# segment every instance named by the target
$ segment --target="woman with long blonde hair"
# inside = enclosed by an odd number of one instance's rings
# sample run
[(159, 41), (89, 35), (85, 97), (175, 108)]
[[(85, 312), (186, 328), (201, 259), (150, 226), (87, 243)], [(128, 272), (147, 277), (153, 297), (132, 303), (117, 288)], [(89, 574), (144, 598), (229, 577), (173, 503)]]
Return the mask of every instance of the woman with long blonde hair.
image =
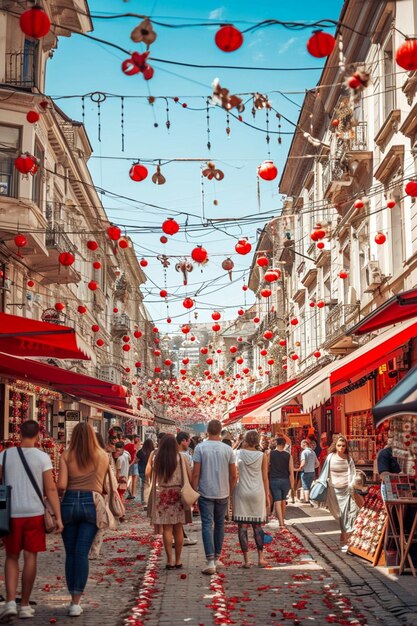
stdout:
[(61, 456), (59, 469), (58, 490), (63, 496), (61, 507), (62, 517), (64, 528), (62, 535), (66, 554), (65, 567), (65, 572), (68, 589), (71, 596), (69, 611), (69, 616), (79, 616), (84, 611), (80, 605), (80, 598), (84, 591), (88, 578), (89, 569), (88, 554), (98, 529), (96, 523), (96, 510), (93, 496), (94, 492), (102, 494), (105, 479), (109, 466), (109, 458), (105, 451), (100, 447), (93, 429), (89, 424), (81, 422), (74, 428), (68, 449)]

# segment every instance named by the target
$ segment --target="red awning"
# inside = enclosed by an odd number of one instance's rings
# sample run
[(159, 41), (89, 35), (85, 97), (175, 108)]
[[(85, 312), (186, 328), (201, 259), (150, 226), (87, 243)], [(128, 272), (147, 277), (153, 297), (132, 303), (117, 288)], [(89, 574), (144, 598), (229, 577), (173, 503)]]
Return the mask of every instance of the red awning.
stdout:
[(223, 425), (229, 425), (237, 421), (270, 400), (274, 399), (280, 394), (284, 392), (296, 383), (298, 379), (293, 379), (280, 385), (270, 388), (243, 400), (239, 403), (234, 411), (230, 413), (227, 419), (223, 423)]
[(391, 298), (350, 329), (349, 335), (362, 335), (382, 328), (388, 325), (400, 322), (417, 316), (417, 289), (413, 289), (396, 295)]
[(0, 351), (17, 356), (46, 357), (62, 359), (89, 360), (93, 357), (93, 352), (72, 327), (35, 320), (5, 313), (0, 313)]
[(0, 375), (5, 377), (30, 381), (35, 384), (40, 384), (59, 392), (64, 393), (88, 400), (95, 401), (122, 410), (131, 411), (134, 416), (135, 412), (129, 404), (127, 389), (121, 385), (117, 385), (88, 376), (70, 371), (62, 368), (49, 365), (33, 360), (14, 357), (0, 352)]

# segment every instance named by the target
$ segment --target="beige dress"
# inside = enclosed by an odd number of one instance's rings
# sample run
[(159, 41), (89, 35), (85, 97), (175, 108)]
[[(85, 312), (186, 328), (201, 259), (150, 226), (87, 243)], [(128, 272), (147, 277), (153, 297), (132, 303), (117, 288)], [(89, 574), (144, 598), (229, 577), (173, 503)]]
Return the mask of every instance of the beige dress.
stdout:
[(166, 524), (189, 523), (191, 519), (190, 509), (185, 508), (181, 501), (181, 490), (183, 482), (180, 461), (180, 457), (178, 457), (178, 462), (173, 474), (166, 483), (155, 480), (155, 475), (153, 471), (152, 476), (151, 494), (148, 504), (148, 515), (154, 525)]

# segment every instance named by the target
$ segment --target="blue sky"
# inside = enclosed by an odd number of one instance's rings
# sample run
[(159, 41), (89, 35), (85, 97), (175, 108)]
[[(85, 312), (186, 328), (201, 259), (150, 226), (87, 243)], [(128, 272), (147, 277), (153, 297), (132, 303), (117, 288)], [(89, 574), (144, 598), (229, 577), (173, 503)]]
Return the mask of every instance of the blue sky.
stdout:
[[(85, 98), (85, 123), (95, 153), (89, 164), (95, 184), (136, 201), (102, 198), (111, 219), (133, 237), (137, 255), (148, 259), (148, 281), (143, 289), (149, 311), (161, 330), (174, 331), (189, 318), (181, 303), (186, 295), (192, 296), (206, 282), (197, 297), (198, 321), (208, 321), (213, 310), (222, 310), (224, 319), (235, 319), (237, 308), (244, 306), (243, 275), (247, 276), (252, 256), (240, 257), (233, 252), (237, 236), (247, 236), (255, 248), (257, 228), (262, 228), (262, 223), (222, 231), (203, 227), (197, 232), (179, 233), (164, 246), (159, 241), (160, 234), (131, 233), (131, 226), (160, 226), (166, 217), (175, 217), (182, 224), (195, 224), (201, 224), (202, 213), (200, 163), (174, 162), (161, 168), (167, 180), (164, 186), (156, 186), (150, 181), (155, 168), (150, 165), (148, 178), (140, 183), (131, 182), (127, 173), (136, 159), (202, 158), (213, 161), (226, 174), (222, 182), (204, 181), (204, 211), (207, 218), (238, 217), (258, 213), (256, 167), (269, 156), (264, 134), (231, 119), (229, 139), (226, 133), (226, 112), (218, 108), (210, 108), (211, 151), (207, 149), (205, 101), (215, 77), (232, 93), (257, 92), (268, 93), (274, 107), (293, 122), (297, 121), (304, 90), (315, 86), (321, 72), (304, 70), (285, 72), (187, 68), (151, 62), (155, 70), (154, 78), (147, 83), (140, 75), (128, 77), (121, 72), (121, 63), (127, 56), (122, 52), (73, 34), (69, 39), (62, 38), (48, 68), (47, 93), (59, 97), (98, 91), (124, 96), (125, 150), (121, 152), (121, 98), (107, 98), (101, 105), (101, 143), (98, 139), (97, 104)], [(292, 31), (276, 25), (246, 34), (242, 48), (233, 53), (223, 53), (214, 44), (215, 27), (172, 29), (155, 26), (158, 38), (151, 48), (151, 57), (191, 63), (258, 67), (317, 68), (322, 64), (307, 53), (305, 44), (313, 29)], [(156, 1), (89, 0), (90, 13), (104, 15), (129, 12), (147, 14), (148, 10), (155, 20), (174, 24), (213, 20), (233, 23), (241, 29), (265, 19), (300, 20), (338, 19), (343, 0), (323, 0), (316, 2), (273, 3), (269, 1), (237, 2)], [(162, 268), (155, 255), (188, 256), (195, 244), (201, 244), (208, 250), (210, 260), (202, 272), (197, 268), (190, 274), (188, 288), (183, 287), (173, 259), (166, 274), (172, 325), (165, 325), (166, 307), (158, 292), (164, 287)], [(135, 17), (116, 20), (94, 20), (94, 36), (113, 42), (131, 51), (145, 49), (130, 40), (130, 33), (140, 20)], [(292, 125), (282, 120), (282, 144), (271, 134), (271, 156), (281, 173), (293, 130)], [(277, 215), (282, 202), (278, 191), (278, 177), (274, 182), (261, 184), (261, 211)], [(81, 98), (60, 99), (57, 104), (77, 121), (82, 119)], [(243, 114), (244, 120), (265, 129), (265, 111), (259, 111), (253, 120), (250, 102)], [(178, 105), (169, 99), (170, 131), (166, 130), (166, 100), (157, 100), (152, 107), (147, 100), (148, 95), (180, 98)], [(232, 284), (220, 264), (229, 255), (236, 264)], [(273, 111), (270, 115), (270, 129), (277, 131), (277, 120)], [(140, 202), (158, 205), (162, 209), (151, 209)], [(300, 92), (282, 96), (277, 91)], [(248, 295), (247, 304), (253, 302), (253, 296)], [(129, 96), (144, 96), (140, 100)]]

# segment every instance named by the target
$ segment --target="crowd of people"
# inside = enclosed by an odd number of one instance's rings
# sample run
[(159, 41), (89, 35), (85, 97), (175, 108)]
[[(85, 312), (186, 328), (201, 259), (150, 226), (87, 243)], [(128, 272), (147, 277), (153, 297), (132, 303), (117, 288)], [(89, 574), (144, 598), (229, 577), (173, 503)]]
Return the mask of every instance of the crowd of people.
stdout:
[[(288, 437), (282, 434), (269, 440), (253, 429), (234, 437), (222, 428), (221, 422), (215, 419), (208, 422), (206, 438), (192, 437), (187, 432), (159, 433), (155, 442), (149, 437), (143, 443), (138, 435), (110, 434), (106, 443), (86, 422), (79, 423), (74, 429), (68, 449), (61, 455), (58, 480), (55, 484), (50, 457), (36, 447), (39, 435), (38, 423), (30, 419), (21, 425), (21, 447), (10, 448), (0, 454), (0, 475), (3, 483), (12, 487), (12, 510), (10, 534), (3, 538), (6, 551), (5, 574), (7, 596), (0, 623), (18, 615), (23, 618), (33, 618), (34, 610), (29, 601), (36, 575), (37, 554), (45, 550), (44, 502), (40, 494), (47, 497), (55, 518), (55, 533), (62, 533), (65, 552), (65, 574), (70, 600), (68, 614), (74, 618), (83, 612), (80, 601), (88, 579), (89, 559), (98, 557), (106, 528), (112, 527), (112, 520), (124, 521), (124, 500), (131, 500), (146, 512), (154, 532), (162, 534), (167, 570), (182, 569), (182, 546), (197, 543), (187, 535), (186, 526), (198, 514), (201, 518), (201, 530), (206, 562), (202, 568), (203, 574), (212, 575), (224, 566), (221, 561), (226, 519), (236, 522), (243, 568), (251, 567), (248, 531), (251, 527), (256, 547), (258, 567), (266, 567), (263, 553), (265, 540), (264, 523), (285, 532), (287, 500), (290, 494), (294, 497), (300, 476), (299, 503), (310, 507), (310, 493), (315, 477), (325, 475), (328, 492), (327, 507), (340, 524), (342, 549), (345, 550), (360, 504), (353, 488), (357, 472), (345, 436), (338, 435), (329, 448), (326, 440), (303, 439), (295, 460)], [(19, 556), (24, 551), (21, 604), (15, 605), (19, 574)], [(195, 494), (195, 504), (185, 497), (185, 486), (190, 492)]]

